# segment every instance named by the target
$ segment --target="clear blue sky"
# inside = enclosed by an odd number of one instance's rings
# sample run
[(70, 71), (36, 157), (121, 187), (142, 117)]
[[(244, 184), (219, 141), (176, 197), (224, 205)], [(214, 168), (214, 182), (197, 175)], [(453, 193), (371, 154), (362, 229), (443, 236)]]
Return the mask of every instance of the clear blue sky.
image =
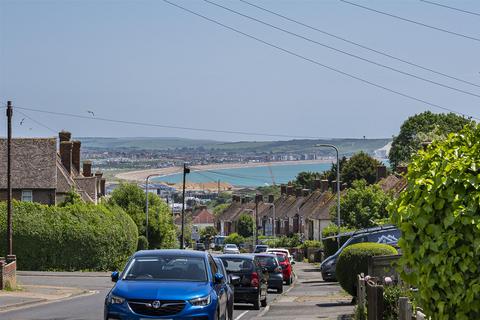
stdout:
[[(95, 116), (188, 127), (326, 137), (389, 137), (397, 133), (401, 124), (408, 116), (426, 110), (439, 111), (422, 103), (409, 100), (353, 80), (263, 45), (184, 12), (161, 1), (42, 1), (0, 0), (0, 99), (3, 106), (7, 100), (13, 100), (15, 105), (89, 116), (87, 110), (95, 111)], [(260, 5), (321, 29), (428, 67), (480, 84), (480, 42), (458, 37), (369, 12), (338, 1), (250, 0)], [(198, 0), (170, 0), (186, 7), (290, 50), (396, 90), (480, 118), (480, 99), (429, 84), (365, 63), (271, 29)], [(26, 112), (38, 121), (56, 130), (68, 129), (76, 136), (162, 136), (227, 140), (264, 140), (260, 137), (129, 126)], [(359, 3), (436, 26), (480, 38), (480, 16), (469, 15), (417, 1), (381, 1), (351, 0)], [(456, 82), (372, 53), (288, 22), (235, 0), (228, 1), (214, 0), (219, 3), (324, 43), (400, 69), (480, 95), (480, 88)], [(51, 132), (28, 119), (20, 126), (21, 115), (16, 112), (15, 135), (52, 136)], [(441, 3), (480, 12), (480, 1), (458, 1), (436, 0)], [(1, 136), (5, 133), (5, 120), (0, 120)]]

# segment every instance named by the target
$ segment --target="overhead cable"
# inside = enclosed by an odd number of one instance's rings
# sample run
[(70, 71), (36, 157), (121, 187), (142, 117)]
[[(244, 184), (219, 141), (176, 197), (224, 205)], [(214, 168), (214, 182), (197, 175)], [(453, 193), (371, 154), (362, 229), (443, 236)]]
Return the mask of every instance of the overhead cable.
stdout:
[(446, 5), (437, 2), (425, 0), (421, 0), (419, 1), (423, 2), (437, 6), (453, 10), (460, 12), (477, 16), (480, 16), (480, 13), (475, 12), (462, 9)]

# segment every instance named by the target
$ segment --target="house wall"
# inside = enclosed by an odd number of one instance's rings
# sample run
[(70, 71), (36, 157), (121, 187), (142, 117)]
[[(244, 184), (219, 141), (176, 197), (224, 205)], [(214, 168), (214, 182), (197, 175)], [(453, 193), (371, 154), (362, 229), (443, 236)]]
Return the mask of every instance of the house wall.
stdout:
[[(32, 190), (33, 203), (34, 202), (47, 205), (56, 205), (55, 189), (24, 189), (27, 190)], [(21, 201), (22, 190), (14, 189), (12, 192), (12, 197), (16, 200)], [(7, 201), (8, 193), (6, 189), (0, 189), (0, 201)]]

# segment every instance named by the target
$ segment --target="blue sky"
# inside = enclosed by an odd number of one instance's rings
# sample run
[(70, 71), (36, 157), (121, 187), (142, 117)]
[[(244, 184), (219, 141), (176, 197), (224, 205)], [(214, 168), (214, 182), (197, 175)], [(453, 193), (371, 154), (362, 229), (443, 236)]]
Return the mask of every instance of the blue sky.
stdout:
[[(187, 127), (318, 137), (389, 137), (397, 133), (402, 122), (409, 116), (425, 110), (440, 111), (432, 107), (378, 89), (278, 51), (182, 11), (161, 1), (44, 1), (0, 0), (0, 101), (12, 100), (16, 106), (89, 116), (87, 110), (93, 110), (96, 116), (109, 118)], [(255, 3), (318, 28), (422, 65), (480, 85), (480, 42), (447, 34), (380, 15), (337, 1), (250, 0)], [(404, 93), (480, 118), (480, 98), (463, 94), (404, 76), (337, 53), (238, 16), (200, 0), (170, 0), (178, 4), (302, 55)], [(223, 140), (262, 140), (271, 138), (123, 125), (49, 115), (24, 110), (31, 118), (55, 130), (68, 129), (76, 136), (150, 136), (200, 138)], [(419, 76), (480, 95), (480, 88), (454, 81), (375, 54), (286, 21), (235, 0), (227, 1), (213, 0), (231, 8), (329, 45)], [(480, 37), (480, 18), (417, 1), (376, 1), (354, 0), (361, 4), (474, 37)], [(50, 136), (54, 134), (28, 118), (19, 126), (22, 115), (16, 113), (14, 134), (25, 136)], [(480, 1), (437, 1), (480, 13)], [(2, 120), (0, 127), (3, 136), (6, 122)]]

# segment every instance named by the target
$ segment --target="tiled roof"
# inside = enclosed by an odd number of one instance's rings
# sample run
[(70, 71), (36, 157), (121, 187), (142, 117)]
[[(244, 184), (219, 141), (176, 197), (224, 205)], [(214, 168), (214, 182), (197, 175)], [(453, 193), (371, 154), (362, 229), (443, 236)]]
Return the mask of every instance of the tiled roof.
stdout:
[[(17, 189), (55, 189), (57, 185), (56, 162), (57, 153), (56, 150), (56, 138), (16, 138), (12, 140), (12, 188)], [(7, 189), (7, 143), (6, 139), (0, 139), (0, 189)]]
[(393, 192), (395, 196), (396, 195), (397, 195), (406, 188), (407, 184), (407, 181), (403, 176), (399, 175), (390, 175), (385, 178), (381, 179), (378, 183), (379, 186), (386, 192)]
[(192, 224), (213, 224), (215, 219), (214, 215), (208, 210), (207, 209), (203, 209), (198, 213), (197, 213), (193, 220)]

